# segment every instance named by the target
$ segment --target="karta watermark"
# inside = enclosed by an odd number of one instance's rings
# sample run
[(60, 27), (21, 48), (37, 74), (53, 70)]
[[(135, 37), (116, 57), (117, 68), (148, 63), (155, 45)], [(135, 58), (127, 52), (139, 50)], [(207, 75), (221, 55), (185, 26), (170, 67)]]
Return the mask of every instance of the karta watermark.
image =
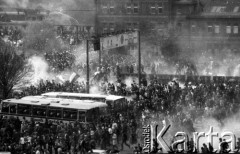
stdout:
[[(148, 125), (143, 127), (144, 145), (143, 149), (145, 153), (150, 153), (153, 146), (153, 139), (157, 139), (155, 140), (160, 144), (161, 148), (167, 152), (187, 152), (190, 150), (188, 146), (189, 140), (188, 135), (184, 132), (177, 132), (174, 137), (184, 137), (175, 141), (170, 145), (169, 146), (163, 138), (166, 133), (169, 129), (171, 125), (167, 125), (165, 124), (161, 130), (162, 131), (158, 132), (158, 125), (152, 126), (154, 125)], [(230, 137), (224, 141), (231, 145), (226, 150), (230, 153), (234, 153), (238, 152), (238, 149), (236, 149), (236, 137), (233, 133), (229, 131), (225, 131), (221, 133), (221, 134), (217, 132), (213, 132), (213, 128), (214, 127), (210, 126), (210, 130), (207, 132), (194, 132), (192, 133), (193, 139), (193, 147), (192, 152), (198, 152), (199, 150), (199, 139), (202, 137), (207, 137), (207, 142), (211, 144), (212, 146), (213, 147), (213, 137), (219, 137), (223, 138), (226, 137)], [(213, 152), (215, 152), (220, 151), (221, 143), (219, 143), (219, 149), (215, 149), (213, 148)], [(178, 145), (183, 145), (183, 148), (178, 146)]]

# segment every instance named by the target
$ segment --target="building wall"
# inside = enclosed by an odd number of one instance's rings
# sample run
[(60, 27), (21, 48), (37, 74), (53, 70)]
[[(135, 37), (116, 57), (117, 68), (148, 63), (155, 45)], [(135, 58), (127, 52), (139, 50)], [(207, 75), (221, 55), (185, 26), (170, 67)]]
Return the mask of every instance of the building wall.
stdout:
[(216, 51), (224, 49), (226, 50), (230, 50), (234, 52), (238, 51), (240, 46), (239, 42), (240, 40), (240, 30), (239, 32), (240, 19), (231, 17), (225, 18), (218, 18), (220, 17), (211, 18), (207, 17), (197, 18), (198, 17), (194, 18), (189, 19), (189, 21), (190, 27), (188, 35), (191, 37), (185, 37), (185, 39), (189, 39), (189, 41), (193, 48), (198, 49), (207, 50), (211, 50), (211, 51), (214, 55), (221, 54)]
[[(97, 14), (97, 21), (96, 28), (98, 33), (103, 34), (121, 31), (132, 30), (138, 30), (140, 29), (142, 36), (146, 37), (146, 35), (149, 40), (153, 39), (153, 43), (147, 44), (152, 46), (151, 49), (153, 53), (160, 52), (160, 47), (163, 41), (164, 37), (169, 37), (169, 30), (175, 29), (174, 35), (179, 36), (183, 34), (188, 36), (189, 30), (189, 22), (186, 17), (195, 11), (197, 5), (197, 1), (193, 0), (96, 0)], [(189, 47), (189, 37), (183, 41), (187, 41)], [(150, 38), (148, 38), (148, 35), (157, 35)], [(147, 39), (141, 39), (143, 43)], [(180, 44), (186, 44), (186, 42)], [(159, 42), (157, 44), (156, 40)]]
[(127, 30), (136, 30), (140, 28), (142, 24), (152, 23), (153, 27), (160, 25), (167, 25), (169, 22), (170, 17), (169, 16), (169, 3), (171, 0), (170, 1), (166, 0), (120, 0), (122, 1), (116, 0), (97, 0), (98, 20), (98, 24), (97, 28), (99, 33), (107, 33), (116, 31)]

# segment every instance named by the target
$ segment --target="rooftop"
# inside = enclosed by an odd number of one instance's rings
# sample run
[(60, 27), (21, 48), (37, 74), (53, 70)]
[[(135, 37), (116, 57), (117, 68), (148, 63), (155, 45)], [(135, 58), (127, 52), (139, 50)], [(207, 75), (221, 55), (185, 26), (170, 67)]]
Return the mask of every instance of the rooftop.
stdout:
[(233, 18), (240, 17), (240, 1), (238, 0), (209, 0), (205, 5), (203, 11), (198, 14), (194, 14), (189, 17), (198, 17), (203, 18), (201, 17), (208, 18), (217, 18), (215, 17), (222, 18)]

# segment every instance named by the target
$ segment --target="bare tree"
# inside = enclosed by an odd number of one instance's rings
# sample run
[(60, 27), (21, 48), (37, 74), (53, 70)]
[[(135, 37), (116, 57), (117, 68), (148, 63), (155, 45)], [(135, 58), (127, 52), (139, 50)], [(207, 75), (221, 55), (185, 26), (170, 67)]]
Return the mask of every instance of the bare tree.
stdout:
[(2, 95), (3, 99), (4, 99), (8, 98), (14, 86), (18, 84), (25, 76), (27, 74), (28, 70), (26, 66), (26, 60), (25, 60), (23, 55), (18, 55), (16, 52), (15, 48), (8, 44), (2, 41), (0, 41), (0, 89), (2, 89)]

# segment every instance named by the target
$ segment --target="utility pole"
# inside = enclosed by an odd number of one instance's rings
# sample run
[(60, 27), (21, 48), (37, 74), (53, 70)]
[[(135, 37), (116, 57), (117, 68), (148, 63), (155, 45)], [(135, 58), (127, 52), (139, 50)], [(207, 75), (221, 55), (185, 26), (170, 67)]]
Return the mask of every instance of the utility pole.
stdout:
[(89, 41), (87, 38), (86, 43), (86, 63), (87, 67), (86, 65), (87, 69), (87, 77), (86, 88), (86, 92), (89, 93), (89, 87), (90, 89), (89, 82), (89, 71), (90, 73), (89, 68)]
[(101, 48), (99, 51), (99, 67), (101, 64)]
[(138, 71), (139, 85), (140, 87), (141, 83), (141, 52), (140, 39), (140, 30), (138, 30), (138, 64), (139, 62), (138, 66), (139, 64)]

